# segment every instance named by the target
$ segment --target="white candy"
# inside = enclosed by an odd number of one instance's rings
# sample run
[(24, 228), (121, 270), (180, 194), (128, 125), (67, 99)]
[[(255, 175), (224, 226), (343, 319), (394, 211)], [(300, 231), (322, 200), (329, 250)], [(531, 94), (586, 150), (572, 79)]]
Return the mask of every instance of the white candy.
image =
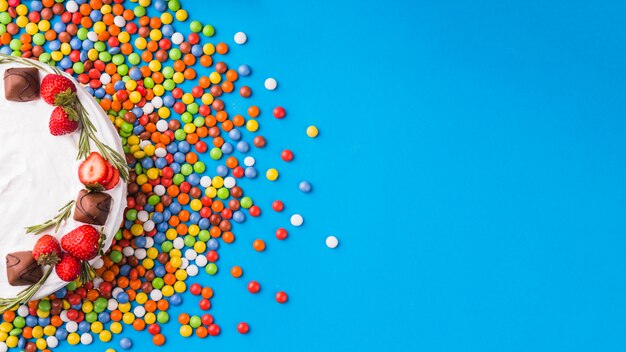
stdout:
[(265, 88), (269, 90), (275, 90), (277, 87), (277, 81), (273, 78), (267, 78), (264, 83)]
[(229, 176), (225, 178), (223, 183), (226, 188), (232, 188), (236, 185), (236, 181), (234, 177)]
[(29, 315), (29, 310), (27, 306), (23, 305), (19, 307), (17, 311), (17, 314), (22, 317), (25, 317)]
[(156, 301), (160, 300), (163, 296), (161, 291), (157, 289), (153, 289), (150, 294), (150, 298), (155, 301)]
[(135, 257), (139, 260), (141, 260), (145, 259), (147, 255), (146, 250), (142, 248), (137, 248), (134, 253)]
[[(158, 131), (163, 132), (167, 130), (168, 128), (168, 124), (166, 120), (161, 119), (156, 123), (156, 127)], [(158, 148), (161, 149), (163, 148)]]
[(143, 247), (147, 248), (150, 248), (154, 246), (154, 239), (151, 237), (147, 237), (146, 240), (146, 245)]
[(104, 73), (102, 74), (101, 75), (100, 80), (103, 85), (105, 85), (111, 82), (111, 76), (109, 74), (105, 73)]
[(179, 44), (183, 42), (184, 41), (184, 37), (182, 33), (178, 32), (176, 32), (172, 35), (171, 40), (174, 44)]
[(142, 222), (149, 220), (149, 214), (147, 211), (143, 210), (137, 212), (137, 219)]
[(187, 258), (189, 260), (194, 260), (196, 259), (198, 255), (196, 251), (195, 250), (190, 248), (185, 251), (185, 258)]
[[(155, 108), (159, 108), (163, 106), (163, 100), (161, 97), (157, 96), (151, 100), (151, 102), (154, 107)], [(161, 121), (165, 121), (163, 120), (158, 120)]]
[[(8, 351), (8, 347), (5, 342), (0, 342), (0, 352), (6, 352)], [(50, 347), (52, 347), (51, 345)]]
[(251, 156), (248, 156), (244, 158), (244, 165), (250, 167), (254, 165), (255, 163), (255, 158)]
[(159, 196), (163, 196), (166, 192), (166, 188), (163, 185), (159, 184), (153, 188), (154, 193)]
[(125, 291), (121, 288), (117, 287), (116, 288), (112, 290), (112, 297), (117, 297), (118, 294), (123, 292)]
[(147, 147), (147, 146), (152, 144), (153, 143), (149, 140), (144, 140), (140, 142), (139, 146), (143, 149)]
[(54, 336), (48, 336), (46, 339), (47, 346), (50, 348), (54, 348), (58, 347), (59, 342), (57, 338)]
[(79, 10), (79, 6), (76, 1), (68, 1), (66, 4), (66, 10), (70, 13), (74, 13), (78, 11)]
[(304, 220), (302, 216), (299, 214), (295, 214), (291, 216), (290, 221), (292, 225), (297, 227), (302, 225)]
[(198, 266), (191, 264), (193, 265), (190, 265), (185, 269), (187, 273), (188, 276), (192, 277), (198, 275), (199, 271), (199, 270)]
[(336, 248), (338, 245), (338, 239), (334, 236), (328, 236), (326, 239), (326, 243), (327, 247), (332, 248)]
[(151, 220), (147, 220), (143, 225), (143, 227), (146, 232), (150, 232), (151, 231), (155, 228), (155, 223)]
[(103, 267), (104, 263), (103, 259), (99, 257), (93, 262), (92, 267), (95, 269), (99, 269)]
[(93, 341), (93, 337), (89, 332), (82, 334), (80, 339), (82, 344), (84, 345), (88, 345), (92, 343)]
[(64, 322), (68, 322), (69, 320), (67, 316), (67, 312), (68, 311), (65, 310), (61, 311), (60, 315), (60, 319)]
[(208, 261), (205, 255), (200, 254), (200, 255), (197, 256), (195, 260), (195, 264), (199, 267), (204, 267), (206, 266)]
[(205, 187), (206, 188), (211, 186), (211, 178), (208, 176), (203, 176), (202, 178), (201, 176), (200, 182), (201, 186)]
[(239, 45), (246, 43), (247, 39), (247, 35), (243, 32), (237, 32), (234, 37), (234, 40), (236, 44), (241, 44)]
[[(167, 154), (167, 150), (164, 148), (156, 148), (155, 151), (155, 155), (158, 157), (162, 158), (166, 156)], [(163, 121), (162, 119), (161, 121)], [(166, 125), (167, 127), (167, 124)]]
[(65, 328), (69, 333), (76, 332), (78, 328), (78, 324), (74, 321), (68, 321), (65, 327)]
[(126, 25), (126, 21), (123, 16), (116, 16), (114, 19), (114, 24), (119, 27), (122, 27)]
[(96, 276), (92, 281), (94, 288), (99, 288), (99, 287), (104, 281), (105, 280), (98, 276)]
[(174, 248), (179, 249), (185, 248), (184, 247), (184, 241), (182, 237), (177, 237), (177, 238), (173, 240), (173, 244)]
[(133, 311), (135, 316), (138, 317), (143, 317), (145, 315), (146, 311), (144, 307), (142, 306), (136, 306)]
[(96, 32), (90, 31), (92, 32), (88, 32), (87, 36), (88, 40), (92, 41), (93, 42), (97, 42), (98, 40), (98, 34), (94, 33)]
[(126, 257), (132, 256), (134, 253), (134, 249), (132, 247), (128, 246), (127, 246), (122, 249), (122, 254)]
[(110, 298), (108, 301), (107, 309), (111, 311), (117, 309), (118, 305), (118, 301), (113, 298)]
[(149, 114), (153, 112), (154, 110), (154, 105), (153, 107), (152, 103), (149, 102), (145, 104), (142, 109), (145, 114)]
[(182, 258), (181, 260), (181, 264), (180, 269), (186, 269), (189, 265), (189, 260), (186, 258)]

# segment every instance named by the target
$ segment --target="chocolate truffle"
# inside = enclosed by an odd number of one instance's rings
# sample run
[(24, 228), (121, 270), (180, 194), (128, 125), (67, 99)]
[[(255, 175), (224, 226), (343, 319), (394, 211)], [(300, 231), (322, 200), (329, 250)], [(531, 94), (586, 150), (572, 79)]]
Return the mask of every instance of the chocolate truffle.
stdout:
[(18, 252), (10, 253), (6, 255), (6, 265), (8, 281), (10, 285), (14, 286), (31, 285), (37, 282), (42, 278), (43, 274), (42, 268), (34, 259), (31, 251), (22, 251)]
[(33, 100), (38, 98), (40, 89), (39, 80), (39, 73), (37, 68), (29, 67), (23, 68), (9, 68), (5, 70), (4, 77), (4, 82), (5, 98), (10, 101), (25, 102)]
[(109, 214), (112, 200), (111, 196), (106, 193), (100, 192), (90, 192), (86, 190), (81, 190), (77, 198), (73, 218), (77, 221), (89, 224), (99, 225), (103, 225), (105, 224)]

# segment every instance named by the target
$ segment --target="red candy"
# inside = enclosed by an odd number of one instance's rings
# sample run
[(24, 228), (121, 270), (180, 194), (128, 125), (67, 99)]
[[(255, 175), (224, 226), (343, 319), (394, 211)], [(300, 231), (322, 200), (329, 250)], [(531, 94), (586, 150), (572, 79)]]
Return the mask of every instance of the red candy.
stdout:
[(284, 118), (286, 116), (286, 112), (284, 108), (280, 107), (276, 107), (275, 109), (274, 107), (273, 113), (274, 117), (280, 119)]
[(243, 334), (247, 334), (249, 331), (249, 326), (248, 324), (244, 322), (241, 322), (237, 325), (237, 329), (239, 333)]
[(283, 150), (281, 154), (281, 157), (284, 161), (289, 162), (293, 160), (294, 156), (293, 152), (289, 150)]
[(277, 212), (282, 212), (284, 209), (284, 204), (282, 201), (278, 200), (277, 200), (272, 203), (272, 209)]
[(277, 291), (275, 298), (278, 303), (283, 304), (286, 302), (287, 302), (288, 298), (287, 294), (283, 291), (279, 291), (278, 293)]
[(248, 283), (248, 291), (251, 293), (255, 294), (259, 292), (260, 290), (260, 284), (256, 281), (253, 280)]

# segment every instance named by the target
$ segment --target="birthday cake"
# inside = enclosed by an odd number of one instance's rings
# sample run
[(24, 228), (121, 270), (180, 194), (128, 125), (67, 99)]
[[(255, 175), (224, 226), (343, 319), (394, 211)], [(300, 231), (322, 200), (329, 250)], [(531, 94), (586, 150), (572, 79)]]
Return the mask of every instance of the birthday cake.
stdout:
[(120, 137), (106, 114), (80, 84), (67, 75), (54, 68), (35, 61), (1, 55), (0, 60), (0, 76), (4, 79), (0, 87), (0, 118), (4, 121), (0, 132), (0, 158), (3, 164), (0, 174), (0, 225), (0, 258), (5, 258), (6, 265), (0, 264), (0, 312), (18, 304), (50, 295), (75, 279), (86, 280), (93, 278), (94, 271), (91, 265), (109, 248), (122, 221), (125, 207), (128, 174)]

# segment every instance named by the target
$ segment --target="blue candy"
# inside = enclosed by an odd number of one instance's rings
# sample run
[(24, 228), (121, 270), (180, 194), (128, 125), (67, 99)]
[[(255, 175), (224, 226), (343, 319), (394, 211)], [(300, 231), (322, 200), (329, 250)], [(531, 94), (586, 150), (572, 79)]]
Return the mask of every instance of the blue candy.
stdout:
[(207, 249), (210, 250), (217, 250), (219, 247), (219, 242), (214, 238), (212, 238), (207, 241)]
[(244, 76), (248, 76), (251, 74), (251, 70), (249, 66), (245, 64), (240, 66), (239, 65), (238, 71), (239, 75)]
[(222, 145), (221, 149), (222, 153), (228, 155), (233, 153), (234, 149), (231, 143), (226, 142)]

